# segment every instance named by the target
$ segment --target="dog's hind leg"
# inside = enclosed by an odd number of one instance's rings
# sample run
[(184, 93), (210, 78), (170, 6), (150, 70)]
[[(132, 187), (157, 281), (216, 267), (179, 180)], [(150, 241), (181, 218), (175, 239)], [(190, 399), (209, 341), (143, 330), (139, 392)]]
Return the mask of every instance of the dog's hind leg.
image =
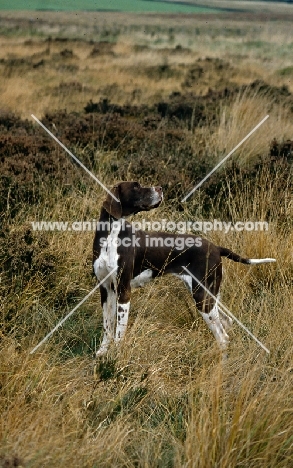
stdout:
[(221, 322), (226, 332), (228, 332), (231, 327), (232, 327), (233, 323), (233, 321), (231, 317), (229, 317), (218, 305), (219, 317)]
[(229, 337), (222, 322), (220, 318), (220, 313), (217, 301), (216, 301), (204, 291), (201, 287), (196, 287), (193, 296), (197, 307), (208, 327), (212, 332), (219, 346), (222, 350), (226, 350), (229, 343)]
[(209, 313), (204, 312), (200, 312), (209, 329), (211, 330), (217, 342), (222, 350), (226, 350), (229, 343), (229, 337), (225, 330), (224, 326), (221, 322), (219, 315), (219, 308), (216, 302)]

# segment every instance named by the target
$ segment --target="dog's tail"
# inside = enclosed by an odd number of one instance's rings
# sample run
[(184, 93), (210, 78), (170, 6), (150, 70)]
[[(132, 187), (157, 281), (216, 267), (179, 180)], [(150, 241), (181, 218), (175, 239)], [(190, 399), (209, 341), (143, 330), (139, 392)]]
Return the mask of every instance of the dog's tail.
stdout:
[(234, 261), (234, 262), (238, 262), (249, 265), (249, 264), (253, 265), (254, 264), (260, 264), (265, 263), (276, 262), (276, 259), (272, 258), (254, 259), (243, 258), (229, 249), (222, 247), (219, 246), (220, 255)]

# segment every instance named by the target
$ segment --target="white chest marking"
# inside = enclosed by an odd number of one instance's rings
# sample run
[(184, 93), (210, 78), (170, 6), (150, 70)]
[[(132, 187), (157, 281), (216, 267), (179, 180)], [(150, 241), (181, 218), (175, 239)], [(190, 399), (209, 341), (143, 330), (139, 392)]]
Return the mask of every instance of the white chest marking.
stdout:
[(121, 229), (125, 220), (121, 219), (114, 222), (111, 231), (107, 237), (103, 240), (103, 244), (100, 253), (99, 258), (95, 260), (94, 265), (94, 271), (96, 276), (98, 280), (102, 280), (113, 268), (118, 267), (118, 262), (119, 256), (117, 251), (118, 247), (118, 237)]

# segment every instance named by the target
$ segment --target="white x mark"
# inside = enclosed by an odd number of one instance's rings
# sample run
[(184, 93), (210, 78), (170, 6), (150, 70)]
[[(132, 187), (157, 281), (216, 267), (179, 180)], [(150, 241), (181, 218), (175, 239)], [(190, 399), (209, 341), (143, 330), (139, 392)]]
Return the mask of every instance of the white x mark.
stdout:
[(54, 328), (39, 342), (37, 346), (36, 345), (30, 353), (31, 354), (33, 354), (50, 336), (74, 313), (91, 295), (96, 291), (98, 287), (102, 285), (106, 279), (110, 277), (118, 267), (114, 267), (109, 274), (99, 283), (92, 289), (89, 294), (83, 298), (81, 302), (74, 307)]
[(267, 115), (259, 124), (255, 126), (251, 132), (237, 145), (236, 145), (234, 149), (219, 162), (201, 181), (201, 182), (196, 185), (181, 201), (181, 202), (185, 202), (209, 177), (230, 157), (253, 133), (269, 118), (269, 115)]
[(74, 154), (61, 142), (56, 137), (43, 123), (32, 114), (31, 113), (31, 117), (49, 134), (66, 152), (84, 169), (100, 186), (118, 202), (120, 202), (120, 200), (115, 197), (111, 192), (92, 172), (88, 170)]
[(228, 308), (205, 287), (185, 266), (182, 267), (206, 292), (220, 305), (221, 309), (222, 307), (232, 319), (254, 339), (269, 355), (270, 351), (254, 336), (246, 326), (242, 324), (242, 322), (233, 315)]

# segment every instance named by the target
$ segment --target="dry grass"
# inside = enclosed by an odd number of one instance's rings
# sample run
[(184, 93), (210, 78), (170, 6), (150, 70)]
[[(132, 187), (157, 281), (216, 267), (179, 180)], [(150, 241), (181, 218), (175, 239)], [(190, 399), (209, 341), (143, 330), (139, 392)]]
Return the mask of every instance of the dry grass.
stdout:
[[(78, 303), (95, 284), (90, 275), (92, 233), (33, 233), (33, 248), (44, 245), (46, 258), (54, 259), (54, 271), (45, 276), (38, 271), (31, 273), (20, 266), (18, 272), (1, 271), (1, 305), (0, 466), (47, 467), (153, 467), (286, 468), (293, 465), (292, 413), (293, 400), (292, 315), (292, 174), (280, 162), (274, 173), (264, 164), (252, 179), (243, 178), (235, 190), (231, 179), (231, 190), (212, 202), (210, 217), (229, 212), (233, 220), (269, 220), (269, 232), (215, 232), (206, 234), (214, 242), (251, 257), (276, 257), (277, 264), (248, 267), (224, 260), (225, 275), (222, 290), (222, 301), (270, 350), (270, 356), (266, 354), (235, 325), (230, 333), (231, 344), (227, 361), (223, 363), (215, 341), (197, 314), (187, 290), (176, 278), (164, 278), (133, 292), (130, 322), (126, 338), (119, 349), (112, 347), (106, 358), (94, 364), (92, 354), (100, 339), (102, 319), (98, 293), (89, 299), (39, 351), (30, 356), (30, 351), (62, 317)], [(88, 59), (94, 45), (80, 42), (52, 43), (50, 53), (45, 55), (46, 44), (37, 39), (28, 47), (21, 36), (6, 38), (0, 54), (6, 60), (11, 52), (20, 58), (37, 53), (48, 62), (42, 70), (24, 65), (22, 76), (12, 67), (1, 83), (4, 106), (27, 117), (28, 109), (38, 115), (61, 108), (78, 111), (91, 99), (108, 96), (117, 102), (146, 103), (182, 89), (188, 70), (202, 54), (198, 52), (174, 54), (165, 50), (134, 48), (141, 28), (132, 34), (128, 24), (127, 40), (119, 41), (110, 53)], [(218, 109), (218, 121), (184, 134), (196, 145), (201, 141), (214, 163), (269, 112), (270, 118), (252, 139), (235, 156), (245, 170), (267, 152), (271, 138), (292, 139), (292, 119), (287, 108), (256, 91), (240, 93), (230, 106)], [(3, 217), (9, 226), (12, 246), (18, 260), (20, 247), (12, 242), (24, 232), (30, 221), (38, 219), (67, 220), (96, 219), (104, 192), (81, 174), (87, 188), (72, 186), (67, 194), (54, 184), (43, 188), (45, 203), (22, 206), (13, 218), (8, 205)], [(247, 59), (237, 55), (232, 82), (243, 84), (242, 73), (249, 63), (250, 70), (245, 79), (263, 78), (271, 84), (286, 84), (288, 79), (275, 74), (279, 64), (277, 59), (268, 77), (266, 58), (255, 66), (256, 51)], [(203, 218), (200, 193), (181, 211), (176, 211), (168, 200), (156, 211), (147, 213), (147, 219), (188, 220), (197, 213)], [(207, 81), (212, 80), (214, 89), (221, 89), (230, 81), (225, 70), (218, 72), (205, 63), (208, 75), (199, 80), (199, 89), (204, 92)], [(174, 75), (156, 79), (141, 71), (166, 63), (166, 56)], [(203, 53), (232, 61), (212, 41)], [(81, 83), (81, 91), (72, 87), (67, 91), (58, 85), (74, 81)], [(58, 55), (65, 48), (72, 49), (74, 56), (62, 61)], [(68, 66), (79, 65), (77, 72), (55, 70), (64, 62)], [(99, 161), (114, 156), (101, 150), (94, 155)], [(183, 41), (189, 41), (190, 19), (185, 30), (181, 25)], [(99, 172), (105, 183), (111, 186), (114, 177)], [(207, 38), (214, 29), (199, 22)], [(242, 23), (243, 31), (250, 31), (254, 24)], [(77, 146), (76, 152), (83, 159), (87, 153)], [(142, 94), (129, 97), (138, 87)], [(286, 22), (280, 36), (288, 31)], [(71, 27), (75, 20), (69, 15)], [(154, 18), (154, 28), (160, 20)]]
[[(288, 467), (293, 459), (291, 431), (292, 409), (291, 297), (292, 293), (292, 232), (289, 224), (281, 224), (276, 217), (268, 233), (214, 233), (209, 236), (216, 242), (253, 257), (270, 255), (277, 258), (277, 264), (250, 268), (225, 261), (225, 278), (222, 290), (222, 300), (238, 317), (271, 351), (269, 357), (235, 325), (231, 334), (232, 340), (228, 359), (224, 366), (213, 338), (197, 315), (188, 292), (177, 279), (167, 278), (156, 281), (142, 290), (133, 292), (131, 320), (126, 339), (119, 350), (112, 348), (106, 359), (99, 363), (96, 371), (90, 354), (99, 340), (101, 325), (101, 312), (97, 293), (36, 354), (30, 356), (29, 351), (94, 285), (88, 274), (91, 265), (86, 260), (91, 254), (92, 233), (48, 233), (50, 251), (58, 258), (55, 284), (49, 290), (44, 280), (35, 275), (17, 297), (5, 294), (4, 308), (13, 303), (17, 308), (16, 316), (10, 319), (13, 330), (3, 338), (1, 348), (1, 411), (2, 415), (1, 432), (2, 453), (5, 460), (17, 455), (25, 466), (144, 466), (164, 466), (222, 467), (251, 466)], [(86, 213), (89, 218), (96, 216), (97, 208), (94, 195), (100, 200), (101, 193), (95, 189), (86, 196), (72, 195), (66, 200), (57, 193), (50, 201), (54, 207), (43, 208), (42, 217), (54, 219), (82, 219)], [(240, 191), (233, 203), (238, 218), (242, 219), (252, 206), (268, 205), (276, 195), (273, 181), (269, 189), (261, 185), (244, 195)], [(149, 219), (174, 219), (167, 206), (149, 215)], [(20, 219), (34, 219), (39, 210), (35, 208), (21, 212)], [(61, 295), (67, 297), (68, 307), (51, 307)]]
[(211, 145), (210, 150), (213, 154), (220, 154), (220, 161), (226, 153), (227, 155), (230, 150), (236, 147), (240, 141), (248, 135), (250, 131), (267, 116), (269, 116), (267, 120), (256, 131), (236, 152), (234, 157), (242, 166), (252, 162), (261, 155), (265, 154), (268, 143), (268, 135), (273, 135), (278, 141), (290, 139), (293, 131), (290, 117), (288, 113), (288, 109), (273, 102), (272, 98), (265, 96), (258, 90), (251, 92), (240, 93), (231, 106), (227, 106), (222, 109), (219, 126), (216, 132), (213, 131), (210, 140)]
[[(151, 15), (142, 16), (100, 13), (96, 15), (82, 13), (74, 14), (31, 12), (28, 18), (25, 14), (1, 12), (1, 46), (0, 57), (7, 62), (0, 64), (1, 76), (2, 105), (28, 118), (31, 111), (40, 115), (56, 109), (82, 110), (90, 98), (97, 100), (106, 96), (119, 104), (133, 103), (139, 105), (145, 103), (151, 105), (175, 91), (187, 90), (205, 94), (211, 88), (221, 89), (232, 83), (240, 85), (262, 78), (271, 85), (278, 85), (282, 73), (282, 82), (292, 90), (292, 73), (283, 73), (292, 66), (291, 49), (292, 41), (291, 22), (282, 20), (273, 14), (258, 17), (234, 19), (209, 15), (209, 21), (200, 16), (175, 20), (171, 17), (163, 21)], [(209, 66), (187, 89), (184, 84), (197, 60), (206, 57), (225, 59), (222, 70)], [(94, 42), (108, 40), (108, 51), (91, 56)], [(50, 46), (46, 40), (49, 36), (69, 39), (65, 42), (52, 41)], [(151, 69), (157, 66), (167, 67), (160, 75)], [(59, 54), (66, 49), (72, 51), (72, 56), (65, 57)], [(13, 58), (24, 59), (24, 63), (10, 65)], [(76, 42), (76, 37), (84, 40)]]

